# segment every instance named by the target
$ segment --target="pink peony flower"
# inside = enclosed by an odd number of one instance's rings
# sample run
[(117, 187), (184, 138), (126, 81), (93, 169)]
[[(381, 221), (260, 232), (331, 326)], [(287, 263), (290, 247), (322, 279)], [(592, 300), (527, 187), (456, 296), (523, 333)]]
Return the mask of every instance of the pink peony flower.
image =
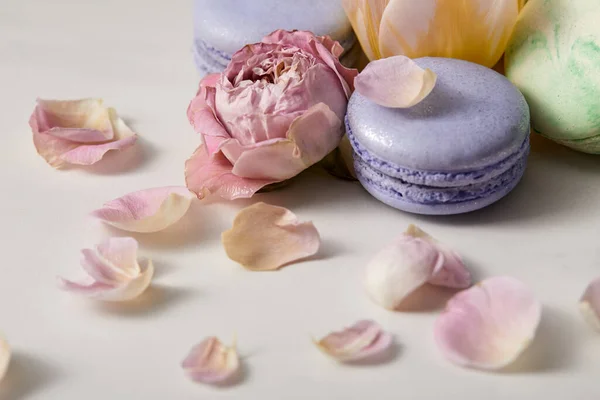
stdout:
[(337, 147), (343, 135), (343, 121), (349, 97), (353, 90), (353, 83), (358, 71), (343, 67), (338, 60), (343, 50), (340, 44), (327, 37), (315, 37), (311, 32), (279, 30), (264, 38), (262, 42), (246, 46), (235, 54), (223, 74), (208, 75), (201, 81), (199, 90), (188, 109), (188, 117), (195, 130), (203, 136), (204, 142), (187, 162), (185, 171), (187, 186), (201, 198), (214, 193), (226, 199), (249, 198), (264, 186), (289, 179), (322, 159)]

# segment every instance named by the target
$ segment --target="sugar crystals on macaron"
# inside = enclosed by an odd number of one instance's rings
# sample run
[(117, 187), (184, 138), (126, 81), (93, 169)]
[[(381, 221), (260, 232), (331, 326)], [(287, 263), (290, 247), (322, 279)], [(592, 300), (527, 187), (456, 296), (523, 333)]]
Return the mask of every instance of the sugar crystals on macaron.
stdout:
[(354, 165), (359, 181), (372, 195), (390, 206), (413, 213), (437, 215), (465, 213), (485, 207), (497, 201), (514, 189), (523, 176), (529, 152), (530, 115), (528, 106), (522, 94), (503, 76), (488, 68), (462, 60), (428, 57), (412, 60), (399, 56), (372, 62), (356, 80), (356, 91), (350, 100), (346, 118), (347, 132), (354, 151)]

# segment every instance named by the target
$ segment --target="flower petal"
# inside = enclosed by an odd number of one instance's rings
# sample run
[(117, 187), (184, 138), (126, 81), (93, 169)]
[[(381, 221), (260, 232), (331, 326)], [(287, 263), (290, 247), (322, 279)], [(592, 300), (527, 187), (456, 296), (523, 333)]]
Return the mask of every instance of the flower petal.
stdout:
[(154, 271), (152, 263), (149, 259), (144, 265), (139, 265), (137, 259), (138, 242), (132, 238), (110, 238), (98, 245), (95, 253), (90, 250), (82, 250), (84, 258), (81, 265), (88, 275), (87, 281), (77, 282), (59, 278), (59, 283), (62, 289), (80, 294), (103, 301), (124, 301), (132, 299), (140, 295), (150, 284)]
[(287, 264), (316, 254), (320, 245), (319, 233), (311, 222), (300, 223), (297, 217), (287, 209), (266, 204), (261, 202), (253, 205), (242, 210), (235, 218), (232, 229), (223, 233), (222, 240), (226, 252), (229, 258), (239, 263), (248, 269), (258, 271), (275, 270)]
[(393, 338), (391, 334), (384, 332), (376, 322), (364, 320), (358, 322), (352, 326), (341, 331), (332, 333), (320, 340), (315, 342), (318, 348), (326, 354), (339, 361), (354, 361), (364, 359), (387, 350), (393, 342)]
[(113, 139), (114, 135), (108, 110), (104, 105), (102, 99), (87, 99), (67, 101), (37, 99), (37, 106), (33, 115), (36, 120), (39, 131), (50, 134), (55, 137), (81, 143), (93, 143), (104, 142)]
[(371, 61), (381, 58), (379, 47), (379, 33), (381, 21), (384, 11), (390, 0), (342, 0), (342, 4), (365, 53)]
[(140, 232), (158, 232), (172, 225), (181, 219), (189, 209), (193, 196), (191, 192), (185, 187), (161, 187), (134, 192), (106, 203), (103, 207), (92, 212), (92, 215), (107, 223), (125, 231)]
[(492, 68), (501, 57), (511, 35), (519, 13), (519, 0), (466, 0), (458, 7), (455, 0), (391, 0), (383, 13), (379, 35), (379, 47), (383, 58), (398, 55), (404, 55), (413, 59), (426, 56), (457, 58), (477, 63)]
[(199, 344), (193, 347), (188, 355), (182, 363), (182, 367), (191, 379), (197, 382), (211, 384), (222, 383), (233, 377), (239, 371), (239, 359), (235, 345), (227, 348), (217, 337), (208, 337)]
[(405, 298), (428, 281), (436, 270), (440, 269), (444, 262), (444, 255), (427, 240), (403, 234), (392, 243), (379, 252), (368, 265), (366, 269), (365, 287), (371, 298), (386, 309), (393, 310), (399, 307)]
[(230, 200), (241, 198), (250, 198), (259, 190), (265, 186), (277, 182), (274, 180), (268, 180), (248, 179), (237, 176), (232, 173), (233, 166), (221, 152), (217, 153), (211, 156), (207, 153), (206, 145), (201, 145), (192, 156), (185, 164), (185, 178), (188, 189), (195, 193), (200, 200), (211, 194), (215, 194), (225, 199)]
[(6, 374), (11, 357), (11, 350), (9, 345), (5, 339), (0, 337), (0, 380), (2, 380)]
[(600, 332), (600, 278), (599, 278), (590, 283), (580, 301), (580, 309), (585, 320), (595, 329)]
[[(131, 146), (136, 142), (137, 136), (117, 115), (115, 109), (102, 107), (106, 115), (102, 119), (96, 115), (102, 112), (96, 109), (102, 105), (101, 100), (81, 100), (70, 103), (92, 102), (97, 106), (79, 106), (78, 112), (90, 111), (91, 116), (81, 115), (74, 117), (56, 116), (46, 111), (41, 111), (41, 105), (59, 113), (64, 102), (39, 100), (40, 104), (36, 108), (30, 118), (29, 123), (32, 129), (34, 144), (39, 154), (51, 165), (58, 169), (66, 164), (85, 165), (91, 165), (101, 160), (108, 151), (115, 150), (121, 150)], [(98, 118), (109, 127), (104, 131), (95, 130), (85, 127), (99, 125)], [(81, 129), (74, 126), (76, 122), (84, 125)], [(66, 124), (66, 127), (57, 126), (58, 123)]]
[(405, 233), (411, 236), (424, 239), (436, 247), (438, 251), (444, 255), (444, 261), (440, 268), (434, 271), (433, 275), (427, 282), (437, 286), (442, 286), (457, 289), (466, 289), (472, 285), (472, 276), (470, 272), (465, 266), (460, 255), (447, 246), (439, 242), (415, 225), (410, 225)]
[(200, 87), (196, 96), (191, 102), (187, 111), (187, 115), (190, 123), (196, 132), (203, 135), (204, 141), (211, 155), (217, 152), (221, 143), (232, 137), (229, 134), (216, 116), (215, 101), (215, 85), (221, 74), (213, 74), (205, 77), (200, 83)]
[(370, 62), (355, 80), (356, 91), (376, 103), (385, 107), (396, 108), (409, 108), (419, 103), (430, 94), (436, 84), (437, 76), (433, 71), (419, 67), (414, 61), (404, 56), (397, 56)]
[(342, 137), (342, 122), (326, 104), (320, 103), (312, 107), (301, 116), (295, 119), (292, 123), (287, 134), (288, 140), (281, 140), (268, 145), (260, 146), (244, 151), (235, 163), (232, 171), (235, 175), (246, 178), (282, 181), (291, 178), (321, 160), (338, 146)]
[(533, 340), (541, 317), (542, 307), (528, 288), (518, 280), (508, 277), (496, 277), (484, 281), (474, 287), (459, 293), (448, 302), (446, 309), (435, 323), (435, 336), (437, 344), (444, 356), (457, 365), (490, 370), (502, 368), (514, 362)]
[(63, 290), (83, 295), (92, 299), (109, 302), (119, 302), (132, 300), (140, 295), (147, 289), (151, 282), (154, 272), (154, 268), (152, 263), (149, 259), (145, 264), (140, 265), (140, 271), (139, 275), (129, 281), (118, 284), (110, 285), (101, 282), (83, 283), (74, 282), (59, 277), (59, 285)]

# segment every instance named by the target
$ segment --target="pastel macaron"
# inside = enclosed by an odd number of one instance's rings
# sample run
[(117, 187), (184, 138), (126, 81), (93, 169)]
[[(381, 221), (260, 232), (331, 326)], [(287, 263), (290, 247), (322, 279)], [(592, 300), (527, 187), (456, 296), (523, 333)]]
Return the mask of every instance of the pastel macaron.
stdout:
[(426, 57), (414, 60), (419, 67), (433, 71), (438, 77), (432, 92), (419, 103), (409, 108), (389, 108), (378, 104), (356, 91), (350, 99), (346, 119), (347, 134), (353, 149), (354, 165), (357, 177), (366, 190), (379, 200), (395, 208), (412, 213), (434, 215), (460, 214), (483, 208), (501, 199), (514, 189), (524, 174), (529, 153), (530, 116), (528, 105), (520, 91), (501, 74), (480, 65), (456, 59)]
[(596, 154), (600, 154), (600, 0), (529, 0), (518, 19), (513, 35), (508, 45), (505, 60), (506, 75), (523, 93), (531, 108), (532, 125), (535, 131), (555, 141), (579, 151)]
[(262, 38), (276, 30), (304, 30), (313, 32), (317, 36), (328, 35), (339, 42), (344, 48), (345, 52), (341, 57), (341, 61), (347, 66), (352, 67), (363, 53), (345, 13), (340, 1), (324, 0), (262, 0), (258, 1), (240, 0), (194, 0), (193, 18), (194, 22), (194, 58), (198, 69), (201, 74), (220, 72), (227, 66), (233, 54), (247, 44), (260, 42)]

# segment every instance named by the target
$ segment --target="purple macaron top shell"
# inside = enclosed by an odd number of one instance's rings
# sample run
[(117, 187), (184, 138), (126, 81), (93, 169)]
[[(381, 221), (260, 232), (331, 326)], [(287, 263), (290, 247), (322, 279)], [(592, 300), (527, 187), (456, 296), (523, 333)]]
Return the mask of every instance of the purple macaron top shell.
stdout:
[(385, 167), (391, 170), (399, 170), (399, 176), (410, 172), (451, 173), (467, 173), (488, 168), (503, 170), (502, 164), (512, 165), (511, 158), (521, 156), (529, 131), (530, 116), (528, 105), (519, 90), (502, 75), (488, 68), (461, 60), (427, 57), (414, 60), (420, 67), (432, 69), (438, 76), (437, 84), (429, 96), (416, 106), (408, 109), (383, 108), (355, 91), (348, 105), (347, 122), (358, 145), (369, 153), (369, 157), (390, 164)]

